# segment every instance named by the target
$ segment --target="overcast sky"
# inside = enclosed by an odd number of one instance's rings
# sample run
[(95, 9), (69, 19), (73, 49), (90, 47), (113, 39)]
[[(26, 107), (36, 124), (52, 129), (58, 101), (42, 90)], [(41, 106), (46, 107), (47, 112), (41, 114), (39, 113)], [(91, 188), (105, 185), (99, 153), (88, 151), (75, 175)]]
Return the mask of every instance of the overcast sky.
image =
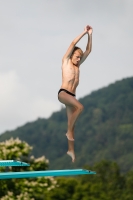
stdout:
[[(45, 118), (49, 117), (53, 111), (59, 110), (61, 106), (57, 99), (57, 93), (61, 84), (61, 61), (63, 56), (72, 40), (83, 31), (84, 27), (88, 24), (93, 27), (93, 45), (92, 52), (87, 59), (81, 66), (80, 73), (80, 83), (76, 94), (77, 98), (83, 97), (89, 94), (93, 91), (101, 88), (124, 78), (133, 76), (133, 63), (132, 59), (133, 49), (133, 0), (46, 0), (1, 0), (0, 3), (0, 134), (7, 130), (12, 130), (29, 122), (36, 120), (38, 117)], [(85, 51), (88, 36), (84, 36), (78, 44)]]

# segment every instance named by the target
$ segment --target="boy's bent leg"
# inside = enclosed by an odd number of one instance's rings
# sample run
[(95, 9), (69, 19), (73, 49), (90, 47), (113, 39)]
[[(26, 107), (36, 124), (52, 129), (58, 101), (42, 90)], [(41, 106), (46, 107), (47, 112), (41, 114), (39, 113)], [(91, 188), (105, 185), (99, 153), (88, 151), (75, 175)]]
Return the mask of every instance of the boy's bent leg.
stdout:
[(59, 101), (64, 104), (66, 105), (67, 114), (68, 118), (68, 130), (67, 134), (68, 140), (68, 150), (67, 154), (72, 158), (72, 162), (76, 161), (75, 160), (74, 145), (74, 141), (69, 140), (69, 139), (73, 139), (74, 137), (74, 126), (77, 119), (79, 115), (83, 109), (83, 107), (81, 103), (77, 101), (74, 97), (64, 92), (61, 92), (59, 95)]
[(67, 115), (68, 119), (68, 129), (67, 134), (68, 138), (69, 138), (71, 139), (69, 140), (74, 139), (74, 127), (77, 120), (79, 116), (83, 109), (83, 107), (80, 103), (78, 108), (76, 108), (72, 106), (66, 106)]
[(67, 136), (69, 140), (73, 140), (74, 134), (74, 126), (77, 119), (81, 112), (82, 112), (83, 108), (82, 104), (75, 99), (76, 98), (64, 92), (62, 92), (59, 94), (59, 98), (60, 102), (66, 105), (68, 120), (68, 129)]

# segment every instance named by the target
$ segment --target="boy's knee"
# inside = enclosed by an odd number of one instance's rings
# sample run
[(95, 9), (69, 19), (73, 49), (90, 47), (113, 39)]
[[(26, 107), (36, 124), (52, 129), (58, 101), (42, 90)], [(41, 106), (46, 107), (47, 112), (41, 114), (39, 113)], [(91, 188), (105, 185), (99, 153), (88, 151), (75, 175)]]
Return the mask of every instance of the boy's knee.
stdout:
[(82, 112), (84, 108), (82, 104), (78, 107), (80, 114)]

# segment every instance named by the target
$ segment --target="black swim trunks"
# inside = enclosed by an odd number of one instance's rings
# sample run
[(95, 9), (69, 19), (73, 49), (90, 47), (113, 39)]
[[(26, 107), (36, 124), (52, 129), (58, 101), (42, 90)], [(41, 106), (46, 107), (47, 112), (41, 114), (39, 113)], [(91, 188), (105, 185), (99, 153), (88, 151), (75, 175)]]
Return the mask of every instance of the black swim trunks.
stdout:
[(65, 89), (61, 88), (63, 89), (60, 89), (58, 92), (58, 96), (60, 92), (63, 91), (64, 91), (70, 95), (74, 96), (76, 95), (70, 92)]

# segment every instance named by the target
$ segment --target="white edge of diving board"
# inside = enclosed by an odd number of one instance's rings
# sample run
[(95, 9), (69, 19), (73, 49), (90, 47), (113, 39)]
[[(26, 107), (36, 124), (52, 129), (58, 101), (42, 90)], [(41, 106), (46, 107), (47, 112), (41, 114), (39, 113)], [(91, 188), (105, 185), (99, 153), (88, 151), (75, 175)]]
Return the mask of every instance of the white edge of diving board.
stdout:
[(30, 166), (28, 163), (19, 161), (17, 160), (0, 160), (0, 167), (7, 166)]

